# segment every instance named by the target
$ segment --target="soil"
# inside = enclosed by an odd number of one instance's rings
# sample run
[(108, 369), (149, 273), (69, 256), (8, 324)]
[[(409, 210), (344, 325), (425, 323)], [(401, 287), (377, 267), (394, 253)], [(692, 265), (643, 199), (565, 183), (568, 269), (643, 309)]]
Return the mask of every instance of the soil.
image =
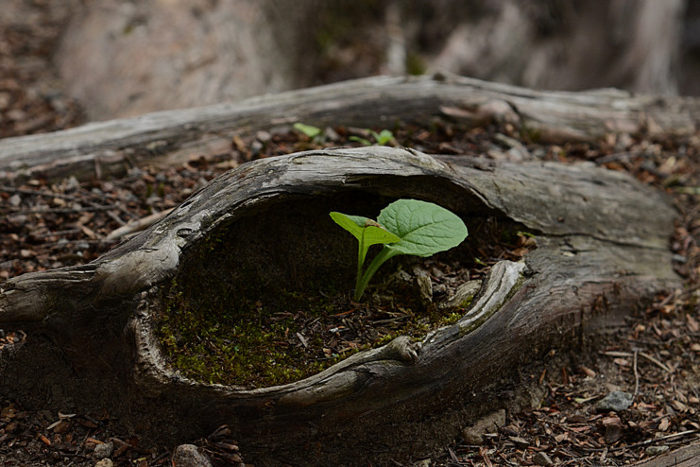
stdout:
[[(678, 212), (674, 237), (669, 240), (677, 273), (684, 279), (684, 288), (659, 295), (652, 305), (638, 307), (624, 328), (612, 330), (596, 354), (558, 355), (551, 353), (548, 359), (522, 370), (531, 383), (531, 408), (506, 412), (505, 423), (475, 438), (467, 431), (428, 459), (415, 459), (417, 465), (451, 466), (490, 465), (627, 465), (682, 446), (697, 445), (700, 439), (700, 135), (681, 139), (652, 138), (645, 135), (612, 135), (595, 144), (545, 145), (523, 138), (512, 125), (467, 128), (443, 119), (421, 127), (399, 124), (390, 128), (394, 136), (390, 144), (412, 147), (425, 152), (515, 160), (525, 159), (552, 160), (568, 163), (586, 162), (628, 173), (670, 195)], [(0, 281), (27, 272), (87, 262), (107, 251), (136, 228), (135, 220), (167, 211), (219, 173), (246, 161), (317, 147), (361, 144), (350, 136), (374, 140), (368, 129), (328, 128), (315, 140), (295, 131), (234, 137), (230, 152), (208, 158), (195, 154), (183, 165), (165, 168), (150, 167), (134, 168), (122, 179), (81, 182), (69, 178), (53, 185), (37, 178), (21, 186), (0, 186)], [(21, 399), (0, 399), (0, 464), (5, 465), (94, 466), (104, 454), (117, 466), (169, 466), (173, 446), (145, 445), (138, 433), (128, 431), (108, 413), (92, 413), (87, 409), (73, 413), (25, 409)], [(64, 128), (81, 122), (79, 106), (73, 101), (32, 91), (28, 62), (46, 64), (51, 37), (33, 49), (16, 46), (36, 31), (21, 25), (0, 30), (3, 87), (0, 91), (0, 135), (7, 136)], [(225, 426), (207, 437), (192, 441), (218, 465), (238, 465), (245, 460), (245, 448), (231, 439)], [(615, 389), (633, 394), (632, 406), (618, 411), (597, 411), (596, 402)], [(41, 2), (28, 2), (48, 13), (45, 33), (49, 35), (51, 21), (62, 21), (59, 7), (49, 8)], [(26, 337), (21, 330), (0, 331), (0, 346)], [(517, 255), (519, 244), (505, 244), (503, 255)], [(488, 265), (493, 254), (485, 252), (476, 255)], [(53, 78), (35, 78), (42, 84)], [(486, 271), (475, 267), (470, 274)]]

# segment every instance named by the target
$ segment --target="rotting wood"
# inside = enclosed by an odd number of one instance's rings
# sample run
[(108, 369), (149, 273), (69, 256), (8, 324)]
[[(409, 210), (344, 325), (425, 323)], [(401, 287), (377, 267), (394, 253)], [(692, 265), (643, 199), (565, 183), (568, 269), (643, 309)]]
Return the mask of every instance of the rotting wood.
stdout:
[(613, 89), (606, 89), (583, 92), (545, 92), (449, 75), (437, 75), (430, 77), (375, 77), (205, 107), (152, 113), (133, 118), (94, 123), (55, 133), (0, 140), (0, 179), (7, 183), (32, 177), (55, 179), (70, 175), (80, 179), (99, 178), (123, 173), (132, 166), (150, 163), (181, 161), (192, 155), (215, 155), (229, 152), (233, 135), (263, 130), (287, 129), (297, 121), (324, 126), (392, 127), (397, 121), (426, 123), (431, 117), (442, 116), (478, 125), (492, 120), (512, 123), (520, 129), (524, 137), (540, 142), (595, 141), (610, 133), (639, 133), (687, 136), (697, 131), (700, 118), (700, 99), (636, 95)]
[(114, 230), (104, 238), (104, 241), (109, 242), (117, 240), (140, 231), (167, 216), (173, 209), (165, 209), (165, 210), (154, 213), (142, 218), (128, 223)]
[[(74, 399), (89, 407), (103, 407), (139, 426), (143, 434), (170, 442), (200, 436), (226, 422), (250, 459), (258, 463), (315, 461), (327, 465), (354, 458), (384, 460), (422, 454), (454, 437), (460, 424), (503, 405), (522, 366), (542, 358), (552, 348), (575, 348), (629, 313), (632, 306), (678, 285), (667, 244), (675, 215), (663, 195), (622, 174), (596, 168), (589, 164), (513, 163), (422, 154), (416, 151), (369, 147), (354, 149), (313, 151), (246, 164), (217, 178), (153, 226), (88, 265), (22, 275), (3, 283), (0, 292), (0, 324), (25, 329), (28, 339), (10, 355), (0, 354), (4, 367), (0, 389), (5, 393), (30, 395), (25, 400), (69, 406)], [(151, 329), (153, 313), (159, 309), (159, 287), (184, 268), (206, 268), (207, 259), (194, 254), (210, 237), (247, 222), (262, 224), (272, 232), (280, 226), (263, 214), (280, 202), (295, 203), (306, 210), (305, 222), (316, 222), (322, 234), (328, 204), (411, 196), (437, 202), (465, 218), (495, 216), (516, 221), (536, 235), (538, 248), (525, 256), (524, 263), (500, 262), (493, 269), (464, 318), (457, 324), (436, 330), (417, 343), (402, 336), (380, 348), (359, 353), (318, 374), (287, 385), (255, 389), (210, 385), (185, 379), (171, 370), (161, 354)], [(325, 266), (325, 255), (302, 254), (292, 228), (284, 242), (309, 275)], [(228, 270), (206, 271), (211, 280), (231, 281), (237, 270), (233, 264)], [(263, 272), (283, 279), (288, 266), (282, 258)], [(335, 243), (326, 238), (303, 238), (304, 242)], [(192, 290), (204, 287), (193, 281)]]

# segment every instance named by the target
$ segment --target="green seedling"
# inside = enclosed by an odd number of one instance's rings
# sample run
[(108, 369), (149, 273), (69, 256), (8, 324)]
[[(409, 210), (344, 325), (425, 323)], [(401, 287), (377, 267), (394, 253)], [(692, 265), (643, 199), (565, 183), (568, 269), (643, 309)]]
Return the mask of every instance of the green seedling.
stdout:
[[(370, 130), (370, 133), (374, 140), (376, 144), (381, 145), (386, 145), (393, 141), (394, 137), (393, 133), (390, 130), (384, 129), (378, 133)], [(349, 139), (351, 141), (355, 141), (368, 146), (373, 144), (370, 140), (357, 136), (350, 136)]]
[(321, 134), (322, 130), (320, 128), (298, 122), (293, 125), (294, 128), (310, 138), (313, 139), (317, 138)]
[(368, 139), (353, 135), (348, 138), (351, 141), (357, 142), (365, 146), (369, 146), (373, 143)]
[(394, 138), (393, 133), (387, 129), (383, 129), (378, 133), (371, 131), (372, 135), (377, 143), (377, 144), (381, 145), (385, 145), (391, 142)]
[[(383, 263), (395, 256), (404, 254), (426, 257), (459, 245), (468, 235), (467, 227), (458, 216), (446, 209), (432, 203), (411, 199), (400, 199), (390, 204), (381, 211), (376, 221), (362, 216), (347, 215), (335, 211), (330, 213), (331, 218), (339, 225), (353, 235), (359, 241), (357, 273), (353, 300), (359, 301), (372, 277)], [(369, 246), (382, 244), (383, 248), (373, 259), (365, 270), (364, 265)]]

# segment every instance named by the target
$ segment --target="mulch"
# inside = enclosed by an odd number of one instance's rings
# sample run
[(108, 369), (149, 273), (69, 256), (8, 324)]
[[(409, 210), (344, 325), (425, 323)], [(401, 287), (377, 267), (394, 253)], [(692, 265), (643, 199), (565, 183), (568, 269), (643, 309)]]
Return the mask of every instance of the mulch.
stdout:
[[(507, 422), (475, 443), (466, 433), (428, 459), (415, 459), (418, 465), (460, 466), (481, 465), (618, 465), (633, 463), (700, 440), (700, 176), (700, 136), (666, 140), (642, 136), (612, 135), (597, 144), (544, 145), (522, 139), (514, 126), (470, 128), (442, 119), (424, 127), (405, 125), (389, 128), (394, 135), (389, 144), (415, 148), (424, 152), (514, 160), (530, 159), (571, 163), (585, 162), (634, 175), (638, 180), (667, 192), (678, 212), (674, 236), (670, 241), (676, 271), (684, 279), (684, 288), (663, 294), (630, 316), (626, 326), (608, 335), (597, 355), (579, 355), (561, 360), (556, 354), (528, 377), (539, 390), (533, 408), (507, 414)], [(375, 141), (369, 129), (339, 127), (326, 129), (314, 139), (294, 130), (233, 137), (230, 153), (210, 158), (194, 153), (187, 163), (167, 168), (151, 167), (133, 168), (122, 179), (79, 181), (69, 178), (53, 184), (36, 178), (18, 186), (0, 186), (0, 281), (28, 272), (89, 262), (156, 220), (218, 174), (247, 161), (307, 149), (334, 146), (356, 146)], [(127, 432), (107, 413), (66, 413), (24, 409), (21, 400), (0, 399), (0, 464), (5, 465), (95, 466), (103, 455), (116, 465), (145, 466), (169, 465), (173, 446), (144, 446), (138, 434)], [(50, 70), (36, 73), (47, 61), (58, 24), (66, 18), (57, 2), (28, 2), (35, 16), (0, 28), (0, 137), (61, 129), (83, 122), (79, 104), (46, 86), (56, 81)], [(207, 437), (193, 441), (218, 465), (237, 465), (245, 459), (245, 446), (238, 447), (225, 426)], [(634, 395), (632, 405), (621, 411), (599, 412), (595, 403), (615, 389)], [(25, 338), (21, 331), (0, 331), (0, 347)]]

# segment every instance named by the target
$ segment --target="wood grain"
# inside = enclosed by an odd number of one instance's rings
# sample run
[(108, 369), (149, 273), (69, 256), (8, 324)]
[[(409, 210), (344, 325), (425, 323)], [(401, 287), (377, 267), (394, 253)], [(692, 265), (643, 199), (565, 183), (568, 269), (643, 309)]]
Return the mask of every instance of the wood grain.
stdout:
[(0, 140), (0, 178), (3, 182), (24, 180), (29, 177), (56, 179), (71, 175), (84, 179), (122, 174), (130, 167), (147, 163), (171, 163), (194, 155), (225, 153), (229, 150), (232, 136), (263, 130), (286, 129), (298, 121), (323, 126), (393, 127), (396, 121), (425, 123), (435, 116), (452, 118), (476, 125), (493, 120), (512, 123), (531, 139), (542, 142), (595, 141), (610, 133), (639, 133), (662, 134), (666, 137), (690, 135), (697, 131), (700, 118), (700, 99), (635, 95), (619, 90), (607, 89), (584, 92), (546, 92), (448, 75), (438, 75), (430, 77), (373, 77), (205, 107), (152, 113), (137, 117), (94, 123), (59, 132)]

